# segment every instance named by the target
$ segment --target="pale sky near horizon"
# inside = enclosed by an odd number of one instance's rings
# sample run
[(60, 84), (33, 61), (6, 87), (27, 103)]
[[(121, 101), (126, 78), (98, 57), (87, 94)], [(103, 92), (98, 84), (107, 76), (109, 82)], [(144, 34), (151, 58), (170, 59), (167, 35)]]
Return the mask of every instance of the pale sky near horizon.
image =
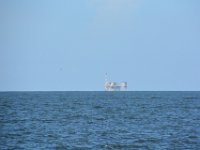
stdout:
[(105, 73), (108, 73), (110, 79), (118, 82), (123, 81), (128, 81), (128, 90), (146, 91), (147, 90), (153, 91), (160, 90), (164, 91), (179, 90), (200, 90), (200, 0), (29, 0), (0, 0), (0, 91), (38, 91), (42, 90), (51, 91), (57, 90), (72, 91), (93, 91), (104, 90), (104, 81)]

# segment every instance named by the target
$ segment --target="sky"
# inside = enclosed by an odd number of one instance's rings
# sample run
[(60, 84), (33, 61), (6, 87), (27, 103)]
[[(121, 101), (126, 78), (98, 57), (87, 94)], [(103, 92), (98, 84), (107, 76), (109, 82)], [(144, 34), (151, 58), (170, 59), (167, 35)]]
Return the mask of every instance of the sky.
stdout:
[(111, 80), (118, 82), (127, 81), (129, 91), (200, 91), (200, 0), (93, 0), (0, 0), (0, 91), (104, 91), (105, 72)]

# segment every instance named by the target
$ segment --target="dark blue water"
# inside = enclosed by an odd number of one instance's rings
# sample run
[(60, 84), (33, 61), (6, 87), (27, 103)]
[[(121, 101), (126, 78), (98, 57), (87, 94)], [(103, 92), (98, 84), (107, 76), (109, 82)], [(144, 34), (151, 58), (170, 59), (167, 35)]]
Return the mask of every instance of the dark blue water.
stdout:
[(78, 149), (82, 150), (86, 149), (143, 149), (171, 149), (175, 150), (190, 149), (200, 149), (200, 92), (0, 92), (0, 149)]

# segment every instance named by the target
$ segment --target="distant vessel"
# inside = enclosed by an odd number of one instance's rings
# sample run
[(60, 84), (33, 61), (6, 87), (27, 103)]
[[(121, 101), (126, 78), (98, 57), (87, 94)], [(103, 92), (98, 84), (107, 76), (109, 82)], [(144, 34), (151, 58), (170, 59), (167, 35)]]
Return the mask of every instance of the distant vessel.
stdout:
[(110, 80), (107, 79), (107, 75), (106, 73), (105, 80), (105, 85), (104, 86), (106, 91), (116, 91), (127, 90), (127, 82), (119, 82), (121, 83), (114, 82)]

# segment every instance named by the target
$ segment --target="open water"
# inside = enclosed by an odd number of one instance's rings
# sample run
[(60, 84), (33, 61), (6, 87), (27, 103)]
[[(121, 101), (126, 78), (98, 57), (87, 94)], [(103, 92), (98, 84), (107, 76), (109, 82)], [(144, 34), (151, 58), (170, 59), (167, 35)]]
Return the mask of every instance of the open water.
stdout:
[(200, 92), (0, 92), (0, 149), (61, 149), (84, 150), (90, 149), (98, 150), (117, 149), (132, 150), (136, 149), (147, 150), (156, 149), (161, 150), (165, 149), (174, 150), (193, 149), (195, 150), (200, 149)]

